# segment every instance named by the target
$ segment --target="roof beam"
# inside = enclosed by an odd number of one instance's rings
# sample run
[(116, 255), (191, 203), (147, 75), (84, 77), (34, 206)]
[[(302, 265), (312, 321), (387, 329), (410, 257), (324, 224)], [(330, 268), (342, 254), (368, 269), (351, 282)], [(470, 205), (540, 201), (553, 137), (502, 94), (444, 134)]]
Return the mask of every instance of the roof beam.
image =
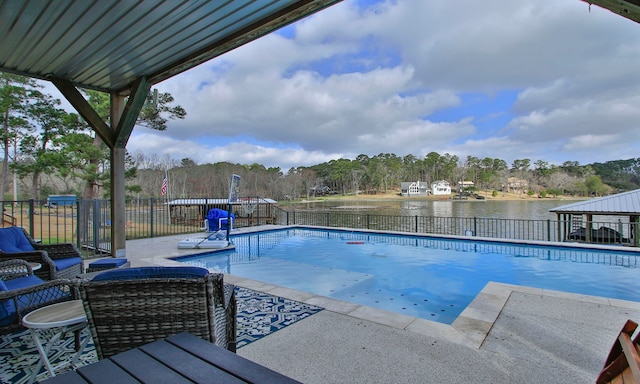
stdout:
[(78, 112), (93, 129), (96, 133), (109, 148), (113, 148), (115, 144), (115, 138), (113, 132), (91, 105), (87, 101), (84, 97), (70, 81), (60, 78), (52, 78), (51, 81)]
[(146, 77), (143, 76), (137, 79), (136, 79), (131, 88), (131, 93), (128, 99), (116, 128), (115, 133), (115, 147), (125, 148), (126, 145), (141, 111), (147, 98), (152, 85), (147, 81)]

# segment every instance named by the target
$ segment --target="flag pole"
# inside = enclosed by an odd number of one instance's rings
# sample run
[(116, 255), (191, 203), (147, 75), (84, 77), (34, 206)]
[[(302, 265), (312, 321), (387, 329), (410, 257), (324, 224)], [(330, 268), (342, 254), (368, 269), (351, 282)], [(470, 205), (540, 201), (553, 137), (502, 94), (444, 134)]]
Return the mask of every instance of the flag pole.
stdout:
[(169, 202), (170, 198), (169, 197), (169, 190), (168, 173), (168, 169), (165, 168), (164, 172), (164, 176), (162, 180), (160, 194), (164, 197), (166, 205), (167, 205), (167, 212), (169, 220), (170, 223), (171, 221), (171, 212)]

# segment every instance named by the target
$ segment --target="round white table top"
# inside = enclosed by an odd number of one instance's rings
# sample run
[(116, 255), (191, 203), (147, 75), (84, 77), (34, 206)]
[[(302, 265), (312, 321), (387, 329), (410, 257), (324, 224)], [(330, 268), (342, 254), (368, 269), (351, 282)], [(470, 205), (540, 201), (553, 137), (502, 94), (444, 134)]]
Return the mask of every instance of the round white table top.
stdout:
[(40, 328), (45, 329), (65, 326), (80, 323), (86, 321), (86, 316), (81, 300), (74, 300), (53, 304), (33, 311), (24, 316), (22, 322), (25, 327), (30, 328)]
[(42, 264), (41, 263), (33, 262), (29, 262), (30, 266), (31, 266), (32, 270), (37, 270), (41, 268), (42, 266)]

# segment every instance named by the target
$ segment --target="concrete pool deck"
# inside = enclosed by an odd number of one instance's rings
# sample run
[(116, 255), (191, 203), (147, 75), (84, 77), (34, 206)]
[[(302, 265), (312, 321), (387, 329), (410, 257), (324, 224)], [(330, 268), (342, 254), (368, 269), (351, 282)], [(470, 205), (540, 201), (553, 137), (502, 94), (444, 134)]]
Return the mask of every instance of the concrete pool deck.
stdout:
[[(239, 349), (238, 354), (306, 383), (525, 383), (593, 383), (604, 362), (617, 335), (627, 319), (640, 321), (640, 303), (490, 282), (451, 326), (328, 298), (227, 274), (225, 282), (325, 308), (320, 312)], [(178, 241), (189, 236), (180, 235), (127, 241), (127, 256), (133, 267), (157, 265), (166, 266), (181, 264), (168, 258), (207, 252), (211, 250), (177, 249)], [(266, 228), (235, 229), (233, 234)]]

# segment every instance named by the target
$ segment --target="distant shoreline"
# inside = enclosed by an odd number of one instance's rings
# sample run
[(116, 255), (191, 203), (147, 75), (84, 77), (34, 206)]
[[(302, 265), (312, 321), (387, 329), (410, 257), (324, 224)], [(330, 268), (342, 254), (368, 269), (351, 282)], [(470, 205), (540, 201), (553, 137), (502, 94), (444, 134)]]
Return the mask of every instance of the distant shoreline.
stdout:
[[(373, 195), (366, 194), (350, 195), (334, 195), (320, 196), (313, 198), (300, 200), (299, 203), (316, 203), (320, 201), (377, 201), (392, 200), (429, 201), (448, 200), (456, 194), (446, 195), (435, 195), (412, 197), (401, 196), (399, 191), (394, 191), (387, 193), (381, 193)], [(550, 201), (575, 200), (587, 200), (590, 199), (586, 197), (566, 196), (540, 198), (536, 195), (530, 196), (526, 194), (506, 193), (499, 192), (497, 196), (493, 197), (491, 192), (475, 192), (478, 194), (485, 197), (484, 201), (537, 201), (541, 200)], [(467, 200), (476, 200), (471, 197)]]

